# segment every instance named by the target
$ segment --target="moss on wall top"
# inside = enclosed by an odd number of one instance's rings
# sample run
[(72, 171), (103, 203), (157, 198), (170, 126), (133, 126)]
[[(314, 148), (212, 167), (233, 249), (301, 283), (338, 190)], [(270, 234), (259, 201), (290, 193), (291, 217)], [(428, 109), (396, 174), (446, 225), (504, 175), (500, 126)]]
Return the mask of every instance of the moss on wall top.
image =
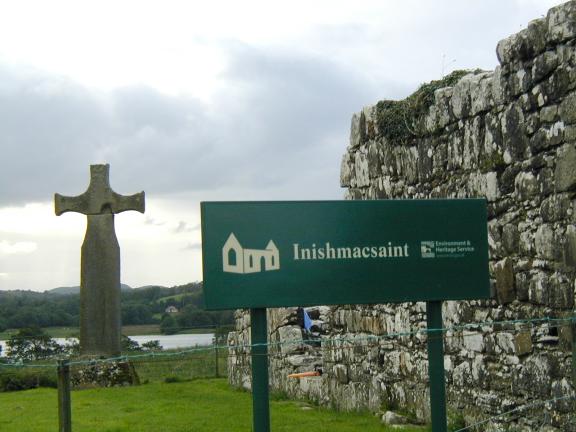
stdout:
[(434, 103), (434, 94), (437, 89), (454, 86), (463, 76), (472, 73), (481, 73), (482, 71), (478, 69), (476, 70), (458, 70), (454, 71), (440, 80), (434, 80), (428, 83), (423, 84), (412, 94), (405, 99), (396, 101), (394, 100), (383, 100), (377, 103), (376, 108), (376, 117), (379, 133), (391, 142), (404, 143), (409, 139), (413, 137), (419, 136), (419, 130), (418, 121), (426, 115), (429, 109)]

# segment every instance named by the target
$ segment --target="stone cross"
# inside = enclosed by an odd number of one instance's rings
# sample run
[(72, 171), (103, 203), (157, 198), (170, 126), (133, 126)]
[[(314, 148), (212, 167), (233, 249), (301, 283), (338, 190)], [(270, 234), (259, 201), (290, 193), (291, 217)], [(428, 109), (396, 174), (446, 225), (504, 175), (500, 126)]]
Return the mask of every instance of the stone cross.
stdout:
[(130, 210), (134, 210), (144, 213), (145, 205), (145, 197), (143, 192), (128, 196), (119, 195), (112, 190), (109, 183), (109, 165), (90, 165), (91, 178), (87, 191), (77, 197), (69, 197), (55, 194), (55, 212), (57, 216), (67, 212), (77, 212), (87, 215), (87, 227), (81, 254), (80, 328), (80, 354), (88, 356), (117, 356), (121, 350), (120, 266), (120, 253), (114, 227), (114, 214)]

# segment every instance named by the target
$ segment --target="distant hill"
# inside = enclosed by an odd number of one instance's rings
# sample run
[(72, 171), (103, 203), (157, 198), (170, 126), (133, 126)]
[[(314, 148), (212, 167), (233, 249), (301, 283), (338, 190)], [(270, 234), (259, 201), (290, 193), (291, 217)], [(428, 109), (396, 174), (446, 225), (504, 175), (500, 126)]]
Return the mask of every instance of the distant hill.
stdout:
[[(60, 287), (48, 290), (45, 291), (45, 293), (62, 295), (79, 294), (80, 292), (80, 288), (79, 286), (76, 286), (72, 287)], [(121, 284), (121, 291), (129, 291), (133, 289), (129, 285), (123, 284)]]
[(146, 286), (134, 287), (132, 289), (143, 289), (154, 288), (167, 289), (170, 287), (155, 285), (144, 285)]

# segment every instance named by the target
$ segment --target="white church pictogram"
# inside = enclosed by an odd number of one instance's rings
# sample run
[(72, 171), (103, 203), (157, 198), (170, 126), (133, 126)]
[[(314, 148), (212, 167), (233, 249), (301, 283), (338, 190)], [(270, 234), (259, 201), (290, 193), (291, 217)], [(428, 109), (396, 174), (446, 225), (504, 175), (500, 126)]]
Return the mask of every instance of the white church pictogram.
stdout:
[(238, 273), (242, 274), (276, 270), (280, 270), (280, 261), (278, 249), (272, 240), (269, 241), (265, 249), (261, 250), (253, 249), (244, 249), (234, 234), (235, 233), (231, 233), (224, 245), (222, 250), (223, 266), (223, 271), (230, 273)]

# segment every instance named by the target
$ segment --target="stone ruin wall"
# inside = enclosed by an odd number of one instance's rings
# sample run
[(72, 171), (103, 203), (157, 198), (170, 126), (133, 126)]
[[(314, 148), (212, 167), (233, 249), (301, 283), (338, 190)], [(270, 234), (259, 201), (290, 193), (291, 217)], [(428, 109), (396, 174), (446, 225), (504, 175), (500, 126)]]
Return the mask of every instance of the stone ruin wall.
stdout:
[[(341, 181), (348, 199), (400, 199), (484, 197), (488, 200), (490, 264), (492, 299), (487, 301), (447, 301), (443, 306), (445, 327), (466, 323), (571, 316), (574, 311), (576, 242), (576, 0), (551, 9), (545, 18), (532, 21), (526, 29), (501, 41), (496, 48), (500, 65), (492, 72), (468, 74), (453, 86), (436, 90), (433, 103), (423, 117), (408, 119), (413, 134), (401, 140), (384, 137), (378, 106), (367, 107), (353, 116), (350, 143), (342, 160)], [(274, 390), (343, 410), (401, 409), (421, 420), (429, 419), (426, 338), (424, 334), (379, 339), (377, 343), (366, 344), (366, 337), (406, 332), (425, 327), (425, 303), (348, 306), (307, 308), (322, 335), (321, 348), (295, 342), (303, 337), (294, 308), (269, 310), (271, 386)], [(575, 394), (571, 378), (571, 333), (568, 327), (545, 322), (535, 324), (481, 325), (445, 334), (445, 363), (449, 409), (461, 413), (468, 424), (523, 405)], [(551, 430), (576, 431), (574, 401), (559, 401), (518, 415), (517, 424), (525, 430), (539, 430), (546, 423)], [(230, 334), (229, 343), (239, 347), (230, 351), (229, 378), (232, 385), (250, 387), (249, 355), (248, 314), (238, 311), (235, 332)], [(323, 367), (323, 376), (299, 380), (287, 378), (288, 373), (312, 370), (315, 365)]]

